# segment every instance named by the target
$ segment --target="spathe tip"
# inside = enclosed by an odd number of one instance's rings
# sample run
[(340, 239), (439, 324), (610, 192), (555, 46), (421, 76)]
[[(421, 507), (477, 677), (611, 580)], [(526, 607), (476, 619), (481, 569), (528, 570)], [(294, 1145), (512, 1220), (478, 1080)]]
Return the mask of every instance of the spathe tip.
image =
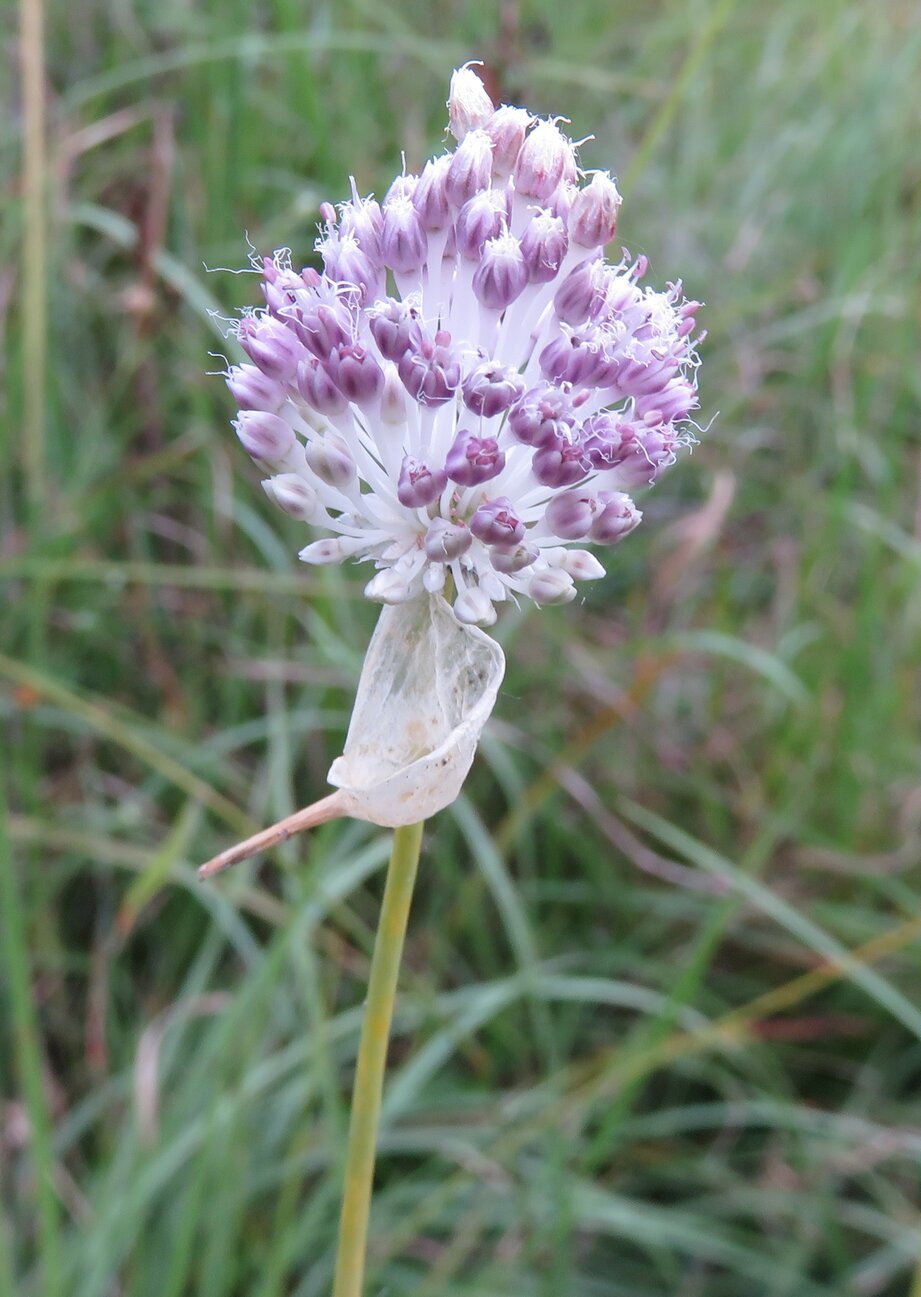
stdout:
[(304, 831), (346, 814), (345, 798), (340, 789), (326, 797), (288, 816), (267, 828), (223, 851), (198, 868), (198, 879), (205, 880), (232, 866), (283, 842)]

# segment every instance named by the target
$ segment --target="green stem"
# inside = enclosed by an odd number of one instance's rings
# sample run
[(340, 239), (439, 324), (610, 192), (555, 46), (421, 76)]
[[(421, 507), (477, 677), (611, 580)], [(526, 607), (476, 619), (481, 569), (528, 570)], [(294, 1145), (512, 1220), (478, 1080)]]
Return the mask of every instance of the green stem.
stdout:
[(400, 964), (421, 845), (423, 823), (396, 828), (373, 955), (353, 1090), (333, 1297), (361, 1297), (362, 1290), (383, 1081)]

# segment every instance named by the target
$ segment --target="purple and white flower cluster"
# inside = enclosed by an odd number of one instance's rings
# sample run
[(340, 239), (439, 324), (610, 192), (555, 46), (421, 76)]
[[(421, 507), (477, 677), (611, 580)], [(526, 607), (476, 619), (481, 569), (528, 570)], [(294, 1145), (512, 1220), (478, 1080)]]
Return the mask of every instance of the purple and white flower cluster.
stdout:
[(385, 604), (403, 603), (423, 592), (449, 592), (459, 622), (486, 625), (496, 621), (495, 603), (524, 594), (541, 604), (566, 603), (576, 595), (575, 581), (599, 578), (605, 571), (595, 556), (573, 542), (613, 545), (634, 529), (642, 517), (627, 492), (652, 482), (691, 438), (685, 424), (696, 405), (695, 302), (683, 300), (679, 283), (662, 292), (640, 287), (647, 259), (605, 261), (604, 248), (615, 235), (620, 196), (609, 174), (579, 172), (575, 147), (553, 120), (536, 119), (524, 108), (494, 105), (470, 66), (454, 72), (448, 108), (457, 148), (429, 161), (419, 175), (399, 174), (381, 201), (360, 198), (320, 209), (325, 223), (317, 245), (325, 270), (294, 270), (287, 249), (264, 261), (265, 309), (246, 313), (234, 329), (251, 363), (231, 367), (226, 379), (239, 407), (235, 428), (247, 452), (270, 472), (264, 490), (283, 511), (330, 534), (307, 545), (299, 557), (311, 564), (370, 558), (377, 568), (364, 593)]

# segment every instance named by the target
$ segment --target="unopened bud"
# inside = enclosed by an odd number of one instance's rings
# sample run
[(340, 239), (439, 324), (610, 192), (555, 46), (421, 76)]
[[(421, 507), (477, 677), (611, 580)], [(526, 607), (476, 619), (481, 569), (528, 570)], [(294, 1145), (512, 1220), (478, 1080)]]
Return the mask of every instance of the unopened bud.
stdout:
[(562, 182), (575, 182), (577, 171), (574, 147), (553, 122), (544, 120), (539, 122), (525, 139), (517, 159), (513, 172), (516, 193), (548, 203)]
[(455, 598), (453, 608), (454, 614), (458, 621), (468, 625), (491, 625), (497, 620), (497, 615), (489, 596), (480, 587), (469, 587)]
[(365, 596), (375, 601), (391, 605), (406, 603), (413, 595), (413, 583), (406, 576), (394, 567), (382, 569), (369, 581), (364, 590)]
[(339, 536), (341, 537), (319, 539), (298, 552), (300, 560), (313, 565), (330, 565), (340, 563), (365, 548), (367, 541), (363, 538)]
[(570, 603), (576, 596), (577, 591), (571, 576), (561, 568), (550, 568), (534, 575), (528, 585), (528, 594), (539, 605), (554, 605)]
[(521, 250), (527, 267), (529, 283), (549, 283), (556, 277), (568, 249), (568, 237), (563, 219), (547, 211), (542, 211), (531, 218), (521, 236)]
[(638, 526), (642, 518), (642, 513), (637, 509), (629, 496), (621, 492), (600, 492), (599, 499), (602, 507), (596, 517), (589, 534), (589, 539), (600, 544), (612, 544), (616, 543)]
[(459, 208), (477, 192), (489, 188), (492, 168), (492, 150), (488, 136), (481, 130), (474, 130), (467, 134), (452, 156), (445, 180), (445, 187), (448, 198), (454, 206)]
[(525, 536), (525, 525), (518, 517), (507, 497), (499, 497), (479, 506), (470, 519), (470, 529), (474, 536), (485, 544), (506, 546), (518, 544)]
[(574, 243), (590, 249), (606, 245), (616, 234), (618, 212), (622, 199), (611, 177), (603, 172), (595, 172), (589, 184), (575, 195), (568, 217), (569, 231)]
[(489, 552), (491, 564), (498, 572), (507, 575), (514, 574), (530, 566), (536, 561), (540, 554), (538, 547), (530, 543), (524, 543), (513, 546), (492, 546)]
[(563, 539), (580, 539), (588, 534), (598, 509), (597, 497), (589, 493), (569, 492), (552, 498), (547, 507), (545, 513), (546, 524), (553, 534)]
[(445, 154), (427, 162), (421, 174), (412, 199), (424, 230), (430, 232), (445, 230), (451, 224), (453, 213), (446, 189), (446, 178), (452, 159), (452, 154)]
[(474, 274), (472, 284), (474, 294), (482, 305), (494, 310), (503, 310), (521, 294), (528, 282), (528, 273), (518, 240), (511, 233), (505, 232), (487, 242), (484, 248), (482, 259)]
[(226, 376), (227, 386), (240, 409), (277, 411), (286, 399), (286, 394), (283, 386), (254, 365), (244, 364), (230, 368)]
[(411, 456), (405, 456), (402, 462), (397, 487), (397, 495), (400, 503), (409, 508), (424, 508), (430, 505), (442, 494), (447, 484), (447, 472), (443, 469), (436, 469)]
[(397, 273), (406, 274), (421, 268), (425, 262), (427, 253), (427, 239), (419, 214), (410, 198), (404, 197), (385, 203), (383, 211), (383, 225), (381, 239), (381, 254), (383, 261)]
[(605, 569), (596, 557), (588, 551), (576, 549), (565, 549), (560, 552), (560, 556), (555, 565), (570, 575), (575, 581), (596, 580), (602, 578), (605, 574)]
[(454, 71), (451, 78), (448, 102), (450, 130), (459, 143), (472, 131), (483, 126), (493, 116), (494, 106), (480, 78), (469, 64)]
[(258, 368), (268, 376), (282, 382), (291, 381), (295, 376), (298, 364), (304, 355), (304, 348), (295, 335), (283, 322), (268, 315), (246, 317), (239, 323), (238, 336), (241, 345)]
[(431, 561), (437, 563), (449, 563), (467, 551), (472, 543), (472, 536), (468, 528), (463, 523), (452, 523), (448, 519), (440, 517), (434, 519), (430, 525), (424, 541), (425, 553)]
[(265, 412), (240, 410), (234, 426), (241, 444), (252, 458), (269, 463), (280, 463), (298, 442), (291, 426), (278, 416)]
[(529, 126), (533, 118), (526, 109), (502, 104), (482, 127), (491, 141), (493, 153), (493, 177), (502, 182), (512, 174)]
[(317, 493), (309, 484), (296, 474), (286, 473), (262, 481), (262, 486), (270, 500), (290, 516), (301, 521), (311, 522), (324, 512)]
[(346, 489), (355, 478), (357, 471), (355, 462), (345, 440), (334, 434), (328, 434), (308, 444), (305, 453), (308, 465), (321, 481), (340, 490)]

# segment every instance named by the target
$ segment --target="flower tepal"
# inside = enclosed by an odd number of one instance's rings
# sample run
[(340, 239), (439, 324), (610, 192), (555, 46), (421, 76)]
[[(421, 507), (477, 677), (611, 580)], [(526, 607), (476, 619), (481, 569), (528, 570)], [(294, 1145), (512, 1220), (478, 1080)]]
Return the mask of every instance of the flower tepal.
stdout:
[(687, 419), (697, 404), (694, 338), (699, 302), (683, 300), (679, 282), (659, 291), (643, 286), (646, 258), (606, 261), (603, 250), (615, 235), (620, 196), (607, 173), (581, 174), (575, 147), (556, 123), (507, 105), (495, 109), (472, 67), (454, 73), (448, 105), (456, 149), (426, 163), (419, 175), (399, 174), (381, 202), (357, 194), (337, 208), (325, 203), (318, 247), (324, 269), (295, 271), (287, 250), (263, 261), (265, 308), (245, 314), (235, 331), (250, 363), (232, 367), (226, 380), (240, 407), (235, 426), (245, 449), (268, 470), (265, 491), (279, 507), (322, 533), (300, 552), (309, 564), (368, 559), (376, 567), (365, 594), (388, 605), (446, 591), (459, 621), (490, 625), (502, 600), (526, 595), (542, 605), (572, 600), (576, 581), (595, 579), (605, 570), (580, 544), (616, 545), (642, 518), (628, 493), (653, 482), (690, 440)]

